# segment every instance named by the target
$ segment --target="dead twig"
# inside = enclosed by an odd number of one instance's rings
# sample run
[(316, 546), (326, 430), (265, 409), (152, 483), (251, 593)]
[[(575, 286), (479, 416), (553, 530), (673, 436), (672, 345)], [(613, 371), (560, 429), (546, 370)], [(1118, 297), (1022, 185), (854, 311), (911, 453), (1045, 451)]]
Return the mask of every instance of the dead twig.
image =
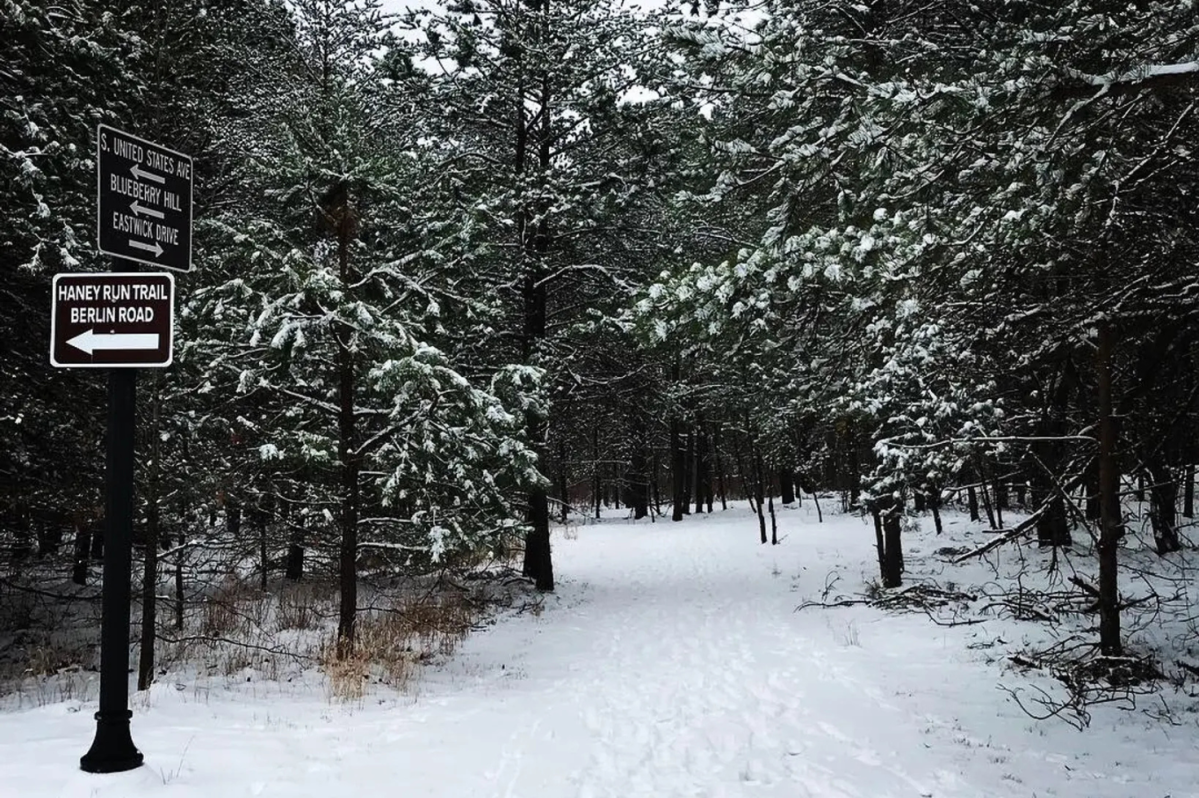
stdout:
[(1048, 508), (1048, 504), (1044, 504), (1015, 527), (985, 544), (957, 557), (952, 560), (952, 564), (959, 564), (969, 559), (980, 556), (1008, 542), (1023, 536), (1032, 528)]

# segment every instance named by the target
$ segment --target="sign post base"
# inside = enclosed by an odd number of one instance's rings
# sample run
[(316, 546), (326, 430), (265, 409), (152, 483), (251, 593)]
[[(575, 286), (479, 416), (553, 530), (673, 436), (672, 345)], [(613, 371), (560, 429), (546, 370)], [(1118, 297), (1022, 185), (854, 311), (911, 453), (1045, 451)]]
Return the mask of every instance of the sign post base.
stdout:
[(116, 773), (135, 769), (144, 763), (144, 756), (135, 746), (132, 740), (130, 726), (132, 711), (125, 710), (107, 713), (98, 711), (95, 716), (97, 723), (96, 735), (90, 749), (80, 760), (81, 770), (90, 773)]

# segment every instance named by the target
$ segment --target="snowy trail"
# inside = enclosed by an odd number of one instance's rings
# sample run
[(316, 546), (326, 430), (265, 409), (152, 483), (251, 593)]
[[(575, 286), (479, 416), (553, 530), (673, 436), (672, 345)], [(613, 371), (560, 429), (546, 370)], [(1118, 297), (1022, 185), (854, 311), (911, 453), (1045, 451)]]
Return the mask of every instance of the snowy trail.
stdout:
[(554, 536), (560, 586), (541, 617), (513, 616), (470, 638), (449, 664), (426, 674), (416, 700), (370, 696), (361, 708), (334, 707), (312, 689), (258, 684), (199, 690), (159, 684), (135, 714), (134, 736), (150, 765), (132, 773), (97, 778), (76, 771), (78, 757), (90, 741), (92, 707), (63, 704), (0, 716), (0, 797), (135, 798), (154, 795), (282, 798), (384, 795), (442, 798), (870, 798), (1056, 796), (1108, 798), (1193, 796), (1198, 771), (1187, 739), (1135, 741), (1118, 728), (1083, 737), (1059, 726), (1036, 727), (995, 690), (996, 672), (966, 658), (964, 634), (941, 634), (922, 617), (889, 618), (868, 609), (793, 612), (803, 600), (819, 596), (827, 575), (837, 568), (849, 582), (871, 573), (871, 537), (859, 519), (839, 517), (820, 525), (803, 510), (782, 513), (783, 546), (759, 546), (752, 517), (743, 507), (677, 524), (611, 522), (583, 527), (575, 541)]
[(726, 541), (727, 526), (715, 536), (705, 530), (685, 540), (646, 536), (621, 547), (621, 563), (606, 563), (608, 573), (589, 575), (599, 594), (591, 597), (591, 611), (602, 617), (588, 661), (608, 663), (597, 679), (578, 688), (582, 714), (594, 741), (581, 798), (675, 795), (762, 795), (826, 797), (932, 795), (928, 787), (910, 776), (894, 754), (873, 744), (870, 723), (903, 723), (897, 709), (859, 679), (837, 667), (819, 643), (795, 634), (792, 610), (797, 602), (785, 578), (774, 576), (765, 559), (730, 559), (722, 549), (727, 545), (753, 545), (753, 541)]

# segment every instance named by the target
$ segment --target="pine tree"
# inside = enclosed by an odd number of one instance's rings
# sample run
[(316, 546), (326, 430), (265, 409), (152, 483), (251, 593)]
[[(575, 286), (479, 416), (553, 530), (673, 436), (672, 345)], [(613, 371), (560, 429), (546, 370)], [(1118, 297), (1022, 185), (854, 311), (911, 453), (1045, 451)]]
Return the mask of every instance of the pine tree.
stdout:
[[(438, 172), (446, 200), (439, 212), (452, 214), (459, 233), (457, 268), (471, 270), (470, 294), (493, 303), (496, 334), (477, 358), (490, 366), (518, 361), (546, 371), (549, 417), (530, 415), (525, 421), (544, 473), (557, 447), (550, 437), (579, 429), (563, 411), (584, 418), (598, 403), (611, 401), (614, 391), (633, 392), (636, 381), (587, 392), (579, 387), (617, 368), (615, 355), (633, 349), (632, 341), (614, 319), (657, 260), (653, 229), (660, 181), (670, 155), (669, 134), (653, 121), (664, 104), (632, 102), (632, 91), (646, 86), (651, 42), (638, 17), (608, 4), (584, 0), (491, 0), (456, 4), (441, 12), (415, 13), (409, 23), (423, 36), (423, 56), (445, 67), (431, 85), (430, 105), (444, 112), (430, 132), (442, 142), (443, 160)], [(531, 532), (526, 544), (525, 571), (543, 591), (554, 589), (547, 488), (538, 483), (527, 496)], [(584, 452), (591, 444), (582, 433), (569, 446)], [(605, 350), (592, 332), (614, 342), (616, 350)]]
[(100, 515), (98, 483), (102, 465), (102, 429), (98, 414), (103, 406), (102, 384), (91, 375), (50, 369), (46, 357), (49, 322), (49, 283), (52, 272), (107, 268), (92, 251), (95, 211), (94, 133), (97, 122), (116, 120), (124, 109), (124, 96), (106, 87), (138, 84), (123, 59), (130, 37), (95, 3), (79, 1), (50, 5), (22, 0), (0, 2), (0, 38), (4, 43), (4, 62), (0, 69), (0, 204), (6, 219), (0, 239), (10, 265), (0, 295), (0, 334), (5, 342), (0, 378), (7, 387), (0, 399), (0, 471), (6, 488), (0, 506), (7, 527), (16, 531), (14, 554), (22, 555), (34, 552), (33, 531), (40, 530), (36, 549), (42, 554), (56, 553), (63, 528), (89, 528)]
[[(510, 415), (498, 399), (459, 376), (443, 354), (417, 337), (438, 314), (436, 299), (404, 269), (421, 254), (415, 234), (397, 221), (407, 218), (422, 176), (408, 150), (416, 146), (378, 73), (377, 51), (392, 45), (378, 4), (313, 0), (295, 5), (298, 72), (251, 125), (246, 139), (263, 202), (254, 218), (223, 221), (221, 233), (241, 250), (235, 278), (195, 294), (195, 312), (224, 334), (211, 342), (213, 381), (226, 382), (235, 372), (238, 393), (254, 400), (258, 414), (247, 426), (259, 441), (257, 456), (272, 463), (276, 475), (303, 473), (310, 535), (327, 526), (337, 540), (340, 582), (339, 653), (344, 656), (353, 647), (359, 549), (370, 547), (404, 553), (402, 562), (433, 563), (492, 544), (512, 529), (507, 497), (532, 471)], [(520, 401), (534, 375), (505, 374), (495, 388)]]

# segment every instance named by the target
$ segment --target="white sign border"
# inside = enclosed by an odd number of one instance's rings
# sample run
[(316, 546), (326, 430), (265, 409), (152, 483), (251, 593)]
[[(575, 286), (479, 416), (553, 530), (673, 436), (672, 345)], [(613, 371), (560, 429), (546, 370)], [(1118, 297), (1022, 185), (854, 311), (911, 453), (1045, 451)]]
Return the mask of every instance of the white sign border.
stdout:
[[(144, 368), (157, 369), (170, 367), (174, 363), (176, 281), (173, 271), (164, 272), (65, 272), (55, 274), (52, 279), (50, 322), (51, 326), (49, 348), (50, 363), (55, 368)], [(60, 278), (132, 277), (143, 278), (148, 276), (155, 278), (167, 277), (170, 287), (169, 316), (169, 338), (166, 363), (61, 363), (55, 358), (57, 289)]]

